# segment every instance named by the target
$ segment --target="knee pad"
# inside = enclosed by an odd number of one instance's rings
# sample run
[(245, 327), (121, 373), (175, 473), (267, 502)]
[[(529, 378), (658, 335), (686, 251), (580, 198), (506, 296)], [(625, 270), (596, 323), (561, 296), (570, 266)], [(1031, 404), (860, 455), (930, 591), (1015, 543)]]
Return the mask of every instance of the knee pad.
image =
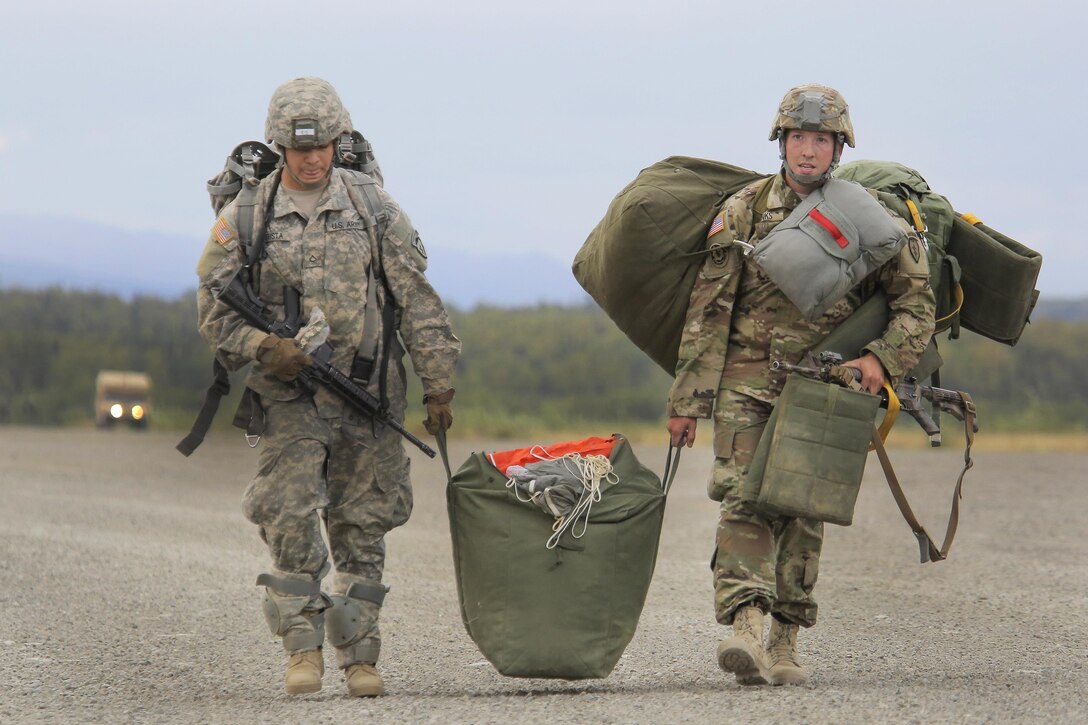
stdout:
[(353, 582), (343, 596), (335, 595), (330, 596), (331, 607), (327, 612), (326, 622), (328, 631), (329, 640), (336, 648), (355, 650), (352, 660), (366, 662), (376, 662), (380, 641), (377, 628), (378, 611), (383, 603), (387, 589), (381, 584)]
[[(266, 587), (262, 603), (262, 610), (271, 633), (282, 638), (285, 649), (290, 652), (320, 648), (324, 640), (324, 614), (326, 598), (320, 593), (320, 582), (290, 579), (269, 574), (263, 574), (258, 577), (257, 584)], [(322, 606), (314, 608), (313, 601), (315, 596), (321, 596)]]

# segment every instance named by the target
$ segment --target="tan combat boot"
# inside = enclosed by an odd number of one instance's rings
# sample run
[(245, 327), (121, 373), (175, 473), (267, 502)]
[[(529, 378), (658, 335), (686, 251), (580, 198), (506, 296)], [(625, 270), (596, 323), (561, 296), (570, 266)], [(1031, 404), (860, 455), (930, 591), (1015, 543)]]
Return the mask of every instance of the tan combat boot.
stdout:
[(796, 645), (799, 625), (782, 623), (776, 619), (772, 618), (767, 647), (767, 656), (769, 668), (769, 678), (772, 685), (805, 685), (808, 681), (807, 673), (800, 664)]
[(324, 663), (321, 650), (315, 649), (295, 653), (290, 655), (285, 678), (285, 689), (288, 694), (300, 694), (318, 692), (322, 686), (321, 678), (324, 672)]
[(739, 684), (744, 685), (760, 685), (767, 684), (769, 675), (766, 668), (763, 649), (763, 613), (759, 608), (752, 606), (743, 606), (735, 613), (733, 625), (734, 635), (720, 643), (717, 654), (719, 667), (724, 671), (734, 673)]
[(384, 695), (384, 682), (373, 664), (357, 663), (346, 667), (345, 674), (349, 695), (356, 697), (372, 697)]

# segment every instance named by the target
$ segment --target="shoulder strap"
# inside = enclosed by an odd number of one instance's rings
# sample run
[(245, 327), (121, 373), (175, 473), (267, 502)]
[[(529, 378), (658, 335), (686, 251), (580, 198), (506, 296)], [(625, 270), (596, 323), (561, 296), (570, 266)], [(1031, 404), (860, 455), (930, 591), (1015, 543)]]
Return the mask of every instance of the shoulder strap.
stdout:
[[(393, 334), (395, 334), (395, 304), (385, 279), (382, 261), (382, 241), (388, 222), (388, 215), (377, 191), (378, 183), (366, 174), (352, 174), (347, 186), (349, 195), (358, 210), (365, 209), (373, 223), (375, 244), (368, 270), (368, 295), (364, 316), (363, 335), (352, 366), (352, 377), (365, 386), (373, 375), (379, 349), (383, 352), (379, 373), (380, 397), (383, 407), (387, 407), (386, 376)], [(379, 282), (386, 291), (384, 304), (379, 304), (377, 289)]]
[(375, 236), (379, 241), (384, 234), (388, 219), (388, 215), (385, 211), (381, 198), (377, 191), (378, 183), (368, 175), (360, 173), (349, 173), (350, 178), (346, 181), (349, 196), (358, 210), (365, 209), (375, 227)]
[(226, 367), (221, 362), (217, 354), (213, 361), (213, 382), (205, 394), (201, 409), (188, 435), (176, 445), (176, 449), (187, 457), (202, 443), (221, 402), (222, 398), (230, 393), (230, 383)]

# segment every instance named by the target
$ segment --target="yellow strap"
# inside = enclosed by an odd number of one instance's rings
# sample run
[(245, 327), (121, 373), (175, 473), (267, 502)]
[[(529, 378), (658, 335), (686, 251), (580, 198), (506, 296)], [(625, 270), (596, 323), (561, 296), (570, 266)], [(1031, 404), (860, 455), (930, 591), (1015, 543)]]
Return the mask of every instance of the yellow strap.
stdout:
[(959, 313), (963, 305), (964, 299), (964, 292), (961, 284), (956, 283), (953, 293), (955, 301), (954, 309), (944, 316), (935, 320), (935, 325), (939, 327), (942, 323), (951, 319)]
[(972, 214), (968, 213), (963, 213), (959, 216), (967, 222), (972, 225), (977, 225), (982, 223), (980, 219), (976, 216)]
[(921, 216), (917, 207), (911, 199), (907, 198), (905, 202), (912, 218), (915, 229), (920, 233), (924, 233), (926, 229), (925, 225), (922, 220)]
[[(901, 405), (899, 400), (892, 386), (888, 382), (884, 382), (884, 389), (887, 394), (887, 411), (877, 431), (881, 442), (886, 441), (888, 435), (900, 411)], [(875, 444), (870, 443), (869, 450), (875, 450)]]

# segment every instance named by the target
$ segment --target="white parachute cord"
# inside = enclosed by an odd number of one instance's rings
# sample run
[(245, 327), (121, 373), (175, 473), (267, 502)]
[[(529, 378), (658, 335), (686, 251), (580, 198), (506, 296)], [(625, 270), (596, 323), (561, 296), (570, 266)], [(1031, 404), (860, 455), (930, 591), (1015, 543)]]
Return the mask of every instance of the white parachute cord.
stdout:
[[(553, 526), (553, 534), (548, 540), (546, 548), (554, 549), (563, 533), (569, 529), (573, 538), (581, 538), (587, 531), (592, 504), (601, 500), (601, 485), (603, 480), (616, 485), (620, 478), (613, 472), (611, 462), (604, 455), (594, 455), (584, 456), (572, 452), (562, 457), (564, 465), (571, 474), (582, 482), (583, 488), (578, 501), (570, 513), (563, 517), (557, 518)], [(577, 530), (581, 518), (581, 532)]]

